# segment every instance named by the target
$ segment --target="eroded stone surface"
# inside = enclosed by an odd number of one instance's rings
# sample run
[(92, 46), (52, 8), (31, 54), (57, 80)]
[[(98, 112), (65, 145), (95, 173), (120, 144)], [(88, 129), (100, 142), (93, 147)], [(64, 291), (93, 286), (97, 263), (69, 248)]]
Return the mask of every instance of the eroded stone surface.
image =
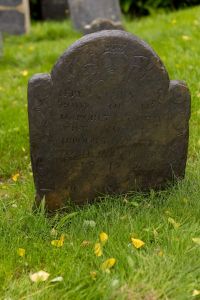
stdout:
[(86, 34), (102, 30), (113, 29), (122, 29), (121, 18), (121, 13), (120, 9), (119, 0), (69, 0), (70, 13), (73, 23), (76, 29)]
[(41, 0), (42, 18), (45, 19), (55, 19), (59, 20), (60, 19), (64, 19), (69, 13), (67, 0)]
[(28, 0), (0, 0), (0, 31), (5, 32), (11, 34), (23, 34), (28, 32), (29, 31), (30, 23), (30, 19), (29, 4)]
[(180, 81), (170, 81), (165, 68), (159, 58), (149, 46), (137, 37), (123, 31), (103, 31), (85, 36), (74, 44), (61, 56), (50, 74), (37, 74), (30, 80), (28, 93), (31, 153), (33, 170), (38, 202), (45, 196), (48, 209), (53, 210), (64, 206), (66, 200), (70, 197), (75, 203), (82, 204), (92, 200), (99, 195), (126, 193), (135, 189), (144, 190), (152, 188), (163, 188), (175, 178), (184, 178), (188, 144), (188, 125), (190, 114), (190, 93), (185, 83)]

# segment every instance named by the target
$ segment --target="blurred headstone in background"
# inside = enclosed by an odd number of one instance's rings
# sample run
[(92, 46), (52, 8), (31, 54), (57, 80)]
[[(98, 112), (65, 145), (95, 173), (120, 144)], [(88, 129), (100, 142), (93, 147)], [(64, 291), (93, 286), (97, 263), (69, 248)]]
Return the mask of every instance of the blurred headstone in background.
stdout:
[(30, 20), (29, 1), (27, 0), (0, 0), (0, 30), (1, 32), (5, 32), (11, 34), (23, 34), (28, 32), (30, 27)]
[(3, 41), (2, 34), (0, 31), (0, 58), (3, 54)]
[(63, 19), (67, 16), (69, 15), (68, 2), (67, 0), (41, 0), (41, 9), (42, 19), (45, 20), (49, 19), (56, 20)]
[(75, 28), (85, 34), (107, 29), (123, 29), (121, 21), (121, 12), (119, 2), (119, 0), (68, 0), (69, 4), (70, 12), (71, 17)]

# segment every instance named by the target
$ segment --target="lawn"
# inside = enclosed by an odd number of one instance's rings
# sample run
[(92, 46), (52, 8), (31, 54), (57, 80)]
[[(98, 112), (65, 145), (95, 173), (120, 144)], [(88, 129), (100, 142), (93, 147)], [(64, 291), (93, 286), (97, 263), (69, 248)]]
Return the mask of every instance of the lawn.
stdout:
[[(106, 197), (100, 202), (83, 208), (72, 207), (68, 213), (46, 217), (43, 206), (34, 214), (31, 209), (34, 199), (34, 189), (30, 163), (27, 109), (27, 84), (29, 77), (36, 73), (49, 72), (59, 56), (70, 45), (81, 36), (72, 29), (69, 21), (58, 23), (51, 22), (33, 24), (31, 34), (23, 37), (4, 37), (4, 56), (0, 61), (0, 223), (0, 299), (8, 300), (21, 299), (85, 299), (89, 300), (100, 299), (148, 300), (167, 299), (197, 299), (200, 288), (200, 117), (200, 6), (191, 9), (168, 14), (160, 14), (134, 21), (123, 20), (127, 30), (139, 36), (149, 43), (160, 56), (169, 72), (171, 79), (179, 79), (187, 81), (192, 95), (192, 114), (190, 124), (190, 146), (185, 180), (162, 192), (145, 194), (133, 193), (118, 198)], [(103, 256), (97, 256), (94, 251), (94, 245), (98, 242), (101, 231), (108, 233), (108, 240), (103, 247)], [(31, 281), (29, 275), (42, 269), (51, 275), (45, 282), (35, 283)], [(115, 258), (116, 262), (109, 272), (102, 269), (102, 263), (110, 258)], [(141, 239), (145, 243), (139, 250), (132, 244), (131, 238)], [(63, 281), (51, 283), (51, 279), (62, 275)], [(64, 233), (64, 243), (51, 241), (59, 240)], [(22, 250), (19, 254), (18, 248), (25, 248), (25, 256)]]

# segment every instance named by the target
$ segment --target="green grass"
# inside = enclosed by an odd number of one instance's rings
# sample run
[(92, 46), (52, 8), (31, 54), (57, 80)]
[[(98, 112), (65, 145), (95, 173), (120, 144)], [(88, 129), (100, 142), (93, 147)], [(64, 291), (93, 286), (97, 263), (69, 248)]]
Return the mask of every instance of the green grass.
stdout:
[[(160, 56), (168, 69), (171, 79), (181, 79), (187, 81), (192, 94), (192, 115), (190, 125), (190, 143), (186, 179), (165, 191), (158, 193), (151, 192), (150, 195), (133, 194), (125, 198), (105, 198), (102, 202), (82, 208), (74, 208), (75, 214), (58, 215), (47, 219), (42, 208), (34, 215), (31, 210), (34, 197), (34, 190), (30, 164), (27, 111), (27, 82), (29, 77), (36, 73), (49, 72), (59, 56), (66, 48), (79, 38), (80, 34), (73, 31), (69, 22), (57, 23), (33, 23), (31, 35), (22, 37), (4, 37), (4, 56), (0, 62), (0, 234), (0, 299), (108, 299), (145, 300), (168, 299), (192, 299), (193, 289), (200, 289), (200, 247), (191, 240), (200, 237), (200, 82), (200, 6), (195, 8), (170, 14), (157, 15), (132, 22), (125, 21), (127, 30), (139, 36), (148, 42)], [(93, 247), (101, 231), (107, 232), (110, 238), (104, 248), (104, 254), (101, 258), (94, 255)], [(30, 281), (28, 273), (44, 270), (50, 273), (50, 279), (46, 282), (35, 284)], [(57, 249), (51, 245), (51, 228), (56, 228), (59, 237), (63, 232), (66, 237), (63, 247)], [(102, 262), (111, 257), (116, 258), (117, 262), (110, 274), (104, 273), (99, 269)], [(130, 243), (131, 235), (145, 241), (145, 246), (137, 251)], [(63, 276), (64, 282), (53, 284), (49, 281), (56, 276)], [(20, 247), (26, 249), (26, 257), (19, 257), (16, 250)], [(180, 225), (177, 229), (167, 220), (170, 216)], [(96, 227), (86, 226), (85, 220), (95, 220)], [(12, 179), (12, 174), (20, 173), (19, 180), (15, 183)], [(92, 243), (85, 248), (80, 245), (86, 239)], [(98, 273), (95, 281), (91, 278), (90, 271)], [(24, 70), (28, 70), (28, 76), (21, 75)], [(157, 255), (162, 250), (163, 256)]]

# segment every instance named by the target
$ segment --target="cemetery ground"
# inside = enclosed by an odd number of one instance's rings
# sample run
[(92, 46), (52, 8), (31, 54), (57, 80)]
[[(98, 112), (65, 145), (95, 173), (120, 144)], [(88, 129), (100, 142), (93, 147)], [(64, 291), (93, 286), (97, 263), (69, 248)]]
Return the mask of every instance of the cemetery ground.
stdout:
[[(51, 22), (33, 24), (31, 35), (23, 37), (6, 37), (4, 41), (4, 56), (0, 63), (0, 226), (0, 299), (143, 299), (147, 300), (164, 299), (190, 299), (200, 297), (200, 117), (200, 62), (199, 58), (200, 38), (200, 6), (191, 9), (169, 14), (160, 14), (132, 22), (128, 20), (124, 21), (127, 30), (141, 37), (151, 45), (164, 62), (171, 78), (186, 80), (192, 93), (192, 114), (190, 124), (190, 138), (189, 153), (185, 180), (160, 192), (151, 191), (149, 194), (133, 193), (118, 197), (106, 197), (100, 202), (81, 208), (70, 206), (67, 214), (57, 214), (49, 218), (45, 216), (43, 205), (34, 214), (32, 210), (34, 192), (29, 153), (27, 107), (27, 79), (36, 73), (50, 72), (52, 66), (65, 49), (81, 36), (72, 30), (69, 21), (58, 23)], [(50, 276), (43, 276), (44, 282), (35, 283), (30, 275), (41, 270), (47, 272)]]

